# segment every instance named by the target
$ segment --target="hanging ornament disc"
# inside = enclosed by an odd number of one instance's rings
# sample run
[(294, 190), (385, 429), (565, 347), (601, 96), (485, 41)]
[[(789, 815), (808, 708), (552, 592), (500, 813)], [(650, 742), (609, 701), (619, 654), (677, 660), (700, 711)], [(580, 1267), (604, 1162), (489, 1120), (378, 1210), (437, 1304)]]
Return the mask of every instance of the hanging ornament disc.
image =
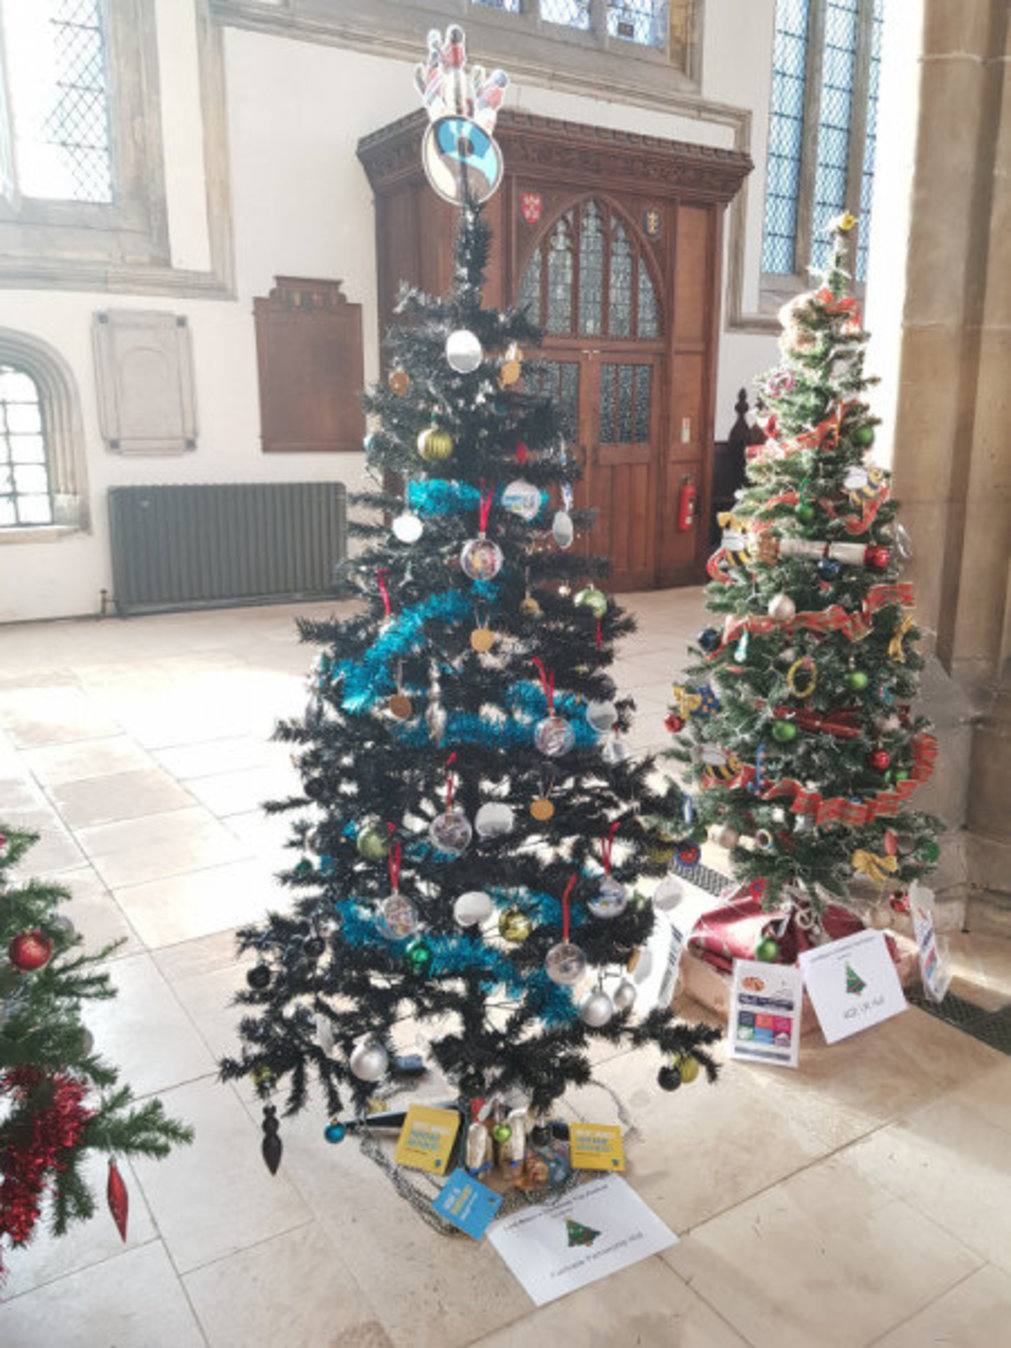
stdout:
[(623, 886), (610, 876), (606, 876), (600, 881), (596, 896), (587, 902), (587, 909), (596, 917), (607, 919), (615, 918), (625, 911), (629, 902)]
[(389, 709), (393, 715), (399, 719), (405, 720), (410, 718), (413, 710), (410, 698), (401, 692), (391, 695), (388, 704)]
[(410, 512), (405, 512), (394, 519), (392, 526), (393, 533), (398, 540), (406, 544), (411, 544), (418, 541), (422, 535), (424, 527), (420, 517)]
[(540, 489), (523, 479), (516, 479), (508, 484), (502, 491), (501, 502), (503, 508), (510, 513), (528, 522), (534, 519), (541, 509), (543, 498)]
[(567, 550), (572, 544), (574, 540), (574, 526), (571, 516), (565, 511), (559, 511), (555, 513), (552, 525), (552, 536), (557, 546), (563, 550)]
[(476, 335), (467, 329), (457, 329), (448, 335), (445, 346), (446, 359), (451, 368), (458, 373), (470, 373), (477, 369), (484, 357), (480, 342)]
[(479, 924), (485, 921), (491, 916), (494, 906), (493, 901), (489, 895), (482, 891), (469, 891), (456, 898), (453, 910), (455, 920), (459, 925), (464, 927)]
[(441, 814), (434, 819), (429, 829), (429, 838), (438, 851), (451, 856), (458, 856), (464, 852), (472, 839), (473, 831), (470, 823), (463, 811), (456, 809), (452, 809)]
[(514, 813), (509, 806), (501, 802), (488, 802), (480, 807), (475, 816), (474, 823), (478, 835), (485, 838), (495, 838), (504, 836), (511, 832), (514, 826)]
[(545, 959), (545, 971), (552, 981), (563, 986), (571, 986), (578, 982), (587, 969), (587, 959), (581, 948), (570, 942), (561, 942), (550, 948)]
[(418, 922), (417, 912), (413, 903), (407, 897), (395, 892), (383, 900), (379, 907), (376, 922), (377, 928), (384, 937), (390, 940), (399, 940), (408, 936), (416, 929)]
[(472, 580), (491, 580), (501, 571), (504, 560), (502, 552), (497, 543), (484, 537), (479, 537), (464, 543), (460, 556), (460, 564), (465, 575)]
[(534, 732), (534, 743), (538, 750), (549, 757), (559, 757), (569, 752), (575, 745), (575, 734), (569, 721), (562, 717), (552, 715), (537, 723)]
[(587, 721), (594, 730), (600, 733), (605, 733), (611, 730), (617, 719), (617, 711), (615, 705), (609, 701), (594, 701), (586, 703), (585, 712)]
[(529, 811), (532, 817), (539, 822), (545, 822), (551, 819), (555, 813), (555, 807), (549, 798), (543, 796), (534, 799), (530, 804)]

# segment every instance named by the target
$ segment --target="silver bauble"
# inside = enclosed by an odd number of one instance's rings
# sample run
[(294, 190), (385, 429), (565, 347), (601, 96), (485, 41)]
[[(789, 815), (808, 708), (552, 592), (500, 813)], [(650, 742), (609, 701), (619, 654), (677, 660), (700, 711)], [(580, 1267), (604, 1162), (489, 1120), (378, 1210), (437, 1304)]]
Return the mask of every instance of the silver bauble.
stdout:
[(768, 605), (768, 615), (778, 622), (789, 622), (796, 616), (796, 604), (790, 596), (783, 592), (778, 592), (770, 601)]
[(361, 1080), (371, 1082), (379, 1081), (386, 1073), (389, 1062), (388, 1056), (382, 1045), (374, 1041), (367, 1041), (359, 1044), (351, 1053), (349, 1063), (352, 1073)]
[(613, 703), (609, 701), (591, 701), (585, 705), (585, 715), (588, 722), (593, 729), (599, 733), (606, 733), (613, 727), (617, 718), (617, 712)]
[(495, 838), (504, 836), (511, 832), (514, 826), (514, 814), (511, 808), (502, 802), (493, 802), (482, 805), (477, 812), (474, 819), (474, 826), (479, 836), (487, 838)]
[(494, 908), (493, 900), (486, 892), (479, 891), (469, 891), (459, 896), (455, 902), (453, 910), (455, 920), (461, 926), (472, 926), (482, 923), (490, 917)]
[(676, 907), (681, 901), (684, 895), (684, 889), (682, 883), (674, 877), (667, 877), (659, 883), (652, 897), (652, 903), (654, 908), (660, 911), (668, 911)]
[(593, 898), (587, 901), (587, 909), (596, 917), (607, 919), (617, 917), (626, 910), (628, 899), (623, 886), (609, 875), (600, 880), (597, 893)]
[(580, 948), (571, 942), (561, 942), (552, 947), (548, 952), (545, 961), (545, 969), (549, 978), (554, 982), (563, 986), (571, 986), (578, 982), (585, 972), (587, 965), (586, 956)]
[(603, 1027), (610, 1022), (614, 1014), (614, 1006), (610, 997), (600, 989), (587, 994), (579, 1003), (579, 1016), (588, 1025), (595, 1028)]
[(629, 979), (622, 979), (615, 990), (612, 997), (613, 1004), (616, 1011), (624, 1011), (632, 1008), (636, 1000), (636, 987)]
[(567, 550), (572, 544), (574, 540), (574, 526), (571, 516), (565, 511), (557, 511), (554, 517), (552, 527), (552, 536), (557, 546), (563, 550)]
[(609, 764), (614, 765), (624, 762), (630, 757), (630, 750), (623, 736), (619, 734), (613, 734), (606, 739), (601, 748), (601, 758)]
[(392, 525), (393, 532), (397, 539), (406, 544), (414, 544), (422, 535), (424, 526), (419, 516), (410, 512), (404, 512), (395, 518)]
[(483, 352), (478, 338), (474, 333), (466, 329), (459, 329), (450, 333), (446, 340), (445, 351), (447, 362), (454, 371), (461, 373), (470, 373), (477, 369), (483, 359)]

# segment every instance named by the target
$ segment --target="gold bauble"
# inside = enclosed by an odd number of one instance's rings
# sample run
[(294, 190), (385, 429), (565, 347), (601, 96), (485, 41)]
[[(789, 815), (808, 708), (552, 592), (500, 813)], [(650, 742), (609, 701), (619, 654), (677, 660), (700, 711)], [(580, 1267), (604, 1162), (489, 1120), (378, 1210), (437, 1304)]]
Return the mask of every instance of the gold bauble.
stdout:
[(470, 645), (475, 652), (485, 653), (491, 650), (496, 640), (496, 634), (486, 626), (473, 629), (470, 635)]
[(436, 426), (432, 426), (421, 432), (418, 437), (417, 446), (421, 457), (429, 461), (441, 461), (449, 458), (453, 452), (453, 440), (449, 432)]
[(555, 812), (554, 804), (546, 797), (539, 797), (532, 801), (529, 808), (529, 812), (534, 819), (543, 822), (550, 820), (553, 816)]
[(405, 370), (399, 368), (392, 370), (388, 378), (388, 383), (391, 390), (396, 396), (404, 396), (408, 390), (410, 385), (410, 379)]
[(541, 611), (541, 607), (536, 599), (535, 599), (528, 593), (520, 603), (519, 608), (520, 613), (526, 616), (535, 617), (540, 615)]
[(532, 923), (530, 917), (518, 906), (513, 905), (503, 911), (499, 918), (498, 927), (501, 937), (510, 943), (521, 944), (528, 938), (532, 930)]
[(521, 365), (518, 359), (507, 359), (502, 362), (499, 374), (500, 383), (504, 386), (508, 386), (517, 382), (521, 375)]

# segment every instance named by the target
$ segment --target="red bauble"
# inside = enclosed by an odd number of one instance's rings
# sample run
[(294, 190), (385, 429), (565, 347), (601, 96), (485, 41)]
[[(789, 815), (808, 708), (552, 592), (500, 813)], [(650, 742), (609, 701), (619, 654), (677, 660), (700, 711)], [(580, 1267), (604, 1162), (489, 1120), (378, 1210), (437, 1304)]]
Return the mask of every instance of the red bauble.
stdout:
[(684, 727), (685, 723), (683, 718), (671, 712), (667, 717), (665, 721), (665, 727), (672, 733), (677, 733)]
[(13, 939), (8, 948), (8, 953), (11, 963), (24, 973), (39, 969), (47, 963), (52, 953), (52, 943), (40, 928), (19, 934)]
[(122, 1239), (126, 1241), (129, 1204), (128, 1191), (114, 1159), (110, 1158), (107, 1185), (107, 1200), (110, 1212)]
[(865, 566), (872, 569), (885, 570), (889, 566), (891, 554), (889, 549), (880, 545), (867, 546), (864, 556)]
[(867, 760), (869, 766), (874, 770), (878, 772), (883, 772), (887, 770), (890, 765), (892, 760), (890, 755), (887, 750), (880, 748), (871, 752)]

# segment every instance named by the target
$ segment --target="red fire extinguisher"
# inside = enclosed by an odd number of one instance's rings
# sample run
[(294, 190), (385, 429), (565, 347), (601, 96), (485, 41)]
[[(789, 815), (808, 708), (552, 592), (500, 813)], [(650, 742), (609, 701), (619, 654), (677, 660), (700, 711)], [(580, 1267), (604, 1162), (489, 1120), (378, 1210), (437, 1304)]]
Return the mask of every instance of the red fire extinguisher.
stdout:
[(678, 495), (677, 528), (681, 531), (689, 531), (694, 527), (696, 510), (697, 488), (688, 476), (684, 476)]

